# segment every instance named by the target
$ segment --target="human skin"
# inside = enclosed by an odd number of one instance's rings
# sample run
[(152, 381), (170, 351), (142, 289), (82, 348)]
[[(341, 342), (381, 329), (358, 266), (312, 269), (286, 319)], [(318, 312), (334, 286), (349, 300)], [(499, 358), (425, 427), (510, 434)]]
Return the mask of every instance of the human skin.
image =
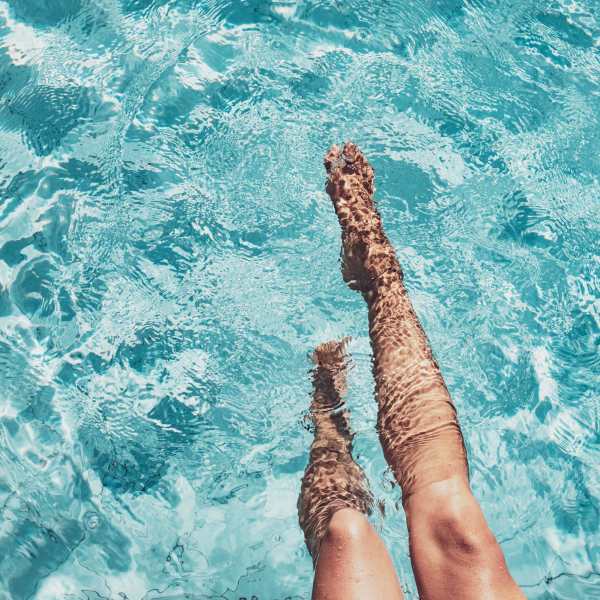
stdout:
[[(324, 158), (328, 177), (327, 188), (342, 230), (342, 274), (350, 288), (360, 291), (367, 304), (378, 410), (378, 431), (385, 457), (400, 487), (408, 526), (411, 560), (420, 596), (424, 600), (458, 598), (466, 600), (508, 600), (525, 598), (509, 573), (500, 547), (489, 528), (469, 485), (467, 457), (455, 408), (403, 283), (403, 274), (394, 250), (383, 229), (382, 221), (373, 201), (375, 173), (355, 144), (347, 143), (342, 149), (334, 145)], [(322, 569), (326, 588), (328, 567), (317, 560), (317, 572)], [(342, 598), (331, 587), (329, 594), (312, 598)], [(353, 566), (344, 574), (336, 573), (336, 579), (353, 577)]]
[(352, 456), (352, 434), (349, 424), (349, 412), (345, 409), (343, 399), (346, 389), (347, 358), (345, 350), (346, 340), (323, 343), (313, 353), (313, 392), (310, 415), (314, 428), (314, 436), (298, 502), (300, 524), (305, 534), (306, 542), (316, 567), (313, 589), (313, 600), (363, 600), (367, 598), (382, 600), (402, 600), (403, 596), (398, 578), (386, 547), (365, 516), (370, 513), (373, 501), (365, 475)]

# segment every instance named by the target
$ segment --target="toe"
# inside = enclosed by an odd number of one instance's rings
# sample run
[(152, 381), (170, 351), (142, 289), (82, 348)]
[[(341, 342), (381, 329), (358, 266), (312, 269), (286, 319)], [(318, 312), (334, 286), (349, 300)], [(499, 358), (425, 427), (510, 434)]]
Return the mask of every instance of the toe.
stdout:
[(326, 154), (324, 158), (324, 162), (327, 173), (330, 174), (335, 171), (339, 164), (341, 159), (341, 152), (339, 147), (334, 144), (329, 150)]
[(336, 340), (323, 343), (316, 347), (313, 356), (313, 360), (315, 364), (322, 368), (340, 368), (338, 367), (346, 362), (346, 348), (349, 338), (347, 337), (340, 340)]
[(360, 150), (357, 145), (351, 142), (346, 142), (342, 152), (342, 157), (346, 166), (353, 173), (359, 176), (360, 181), (368, 193), (371, 194), (374, 192), (373, 180), (374, 182), (374, 171), (362, 152)]
[(342, 153), (344, 158), (347, 163), (354, 163), (361, 159), (365, 160), (357, 145), (349, 141), (347, 141), (344, 145)]

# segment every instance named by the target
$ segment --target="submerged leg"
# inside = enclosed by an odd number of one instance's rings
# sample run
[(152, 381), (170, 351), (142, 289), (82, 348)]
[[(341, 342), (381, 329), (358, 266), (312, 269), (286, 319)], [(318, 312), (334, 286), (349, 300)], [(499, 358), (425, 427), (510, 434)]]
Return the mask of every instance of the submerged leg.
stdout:
[(370, 334), (374, 357), (374, 372), (378, 405), (378, 429), (385, 457), (402, 489), (410, 537), (411, 558), (421, 597), (427, 599), (458, 597), (466, 599), (496, 598), (501, 599), (524, 598), (507, 571), (502, 553), (470, 491), (466, 453), (455, 409), (429, 345), (403, 284), (402, 271), (391, 244), (385, 235), (380, 217), (373, 202), (374, 172), (355, 144), (347, 143), (342, 150), (334, 146), (325, 157), (325, 166), (329, 176), (327, 187), (342, 229), (343, 259), (343, 275), (350, 287), (361, 292), (368, 305)]
[(352, 458), (352, 434), (349, 427), (349, 416), (342, 399), (346, 386), (346, 361), (344, 341), (323, 343), (315, 351), (313, 358), (316, 366), (313, 372), (313, 397), (310, 411), (314, 426), (314, 437), (298, 503), (300, 525), (304, 532), (307, 546), (315, 564), (315, 577), (312, 600), (360, 600), (373, 597), (383, 600), (402, 600), (402, 592), (389, 555), (383, 543), (366, 518), (371, 509), (372, 499), (364, 473)]

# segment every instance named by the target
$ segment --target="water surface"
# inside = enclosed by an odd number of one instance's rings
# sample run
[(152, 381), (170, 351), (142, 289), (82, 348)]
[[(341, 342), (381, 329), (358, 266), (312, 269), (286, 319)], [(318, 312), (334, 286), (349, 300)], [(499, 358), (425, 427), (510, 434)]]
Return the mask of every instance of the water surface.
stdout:
[(350, 404), (358, 457), (387, 513), (374, 519), (391, 551), (410, 599), (415, 597), (399, 490), (393, 486), (377, 441), (366, 314), (361, 298), (345, 287), (339, 273), (339, 228), (324, 189), (323, 153), (332, 142), (353, 139), (376, 167), (379, 208), (403, 264), (408, 286), (459, 410), (471, 460), (472, 483), (518, 581), (533, 600), (600, 598), (600, 352), (600, 6), (597, 1), (217, 0), (0, 0), (0, 450), (0, 599), (308, 599), (313, 571), (297, 523), (295, 503), (311, 437), (302, 424), (310, 393), (307, 354), (319, 341), (351, 334)]

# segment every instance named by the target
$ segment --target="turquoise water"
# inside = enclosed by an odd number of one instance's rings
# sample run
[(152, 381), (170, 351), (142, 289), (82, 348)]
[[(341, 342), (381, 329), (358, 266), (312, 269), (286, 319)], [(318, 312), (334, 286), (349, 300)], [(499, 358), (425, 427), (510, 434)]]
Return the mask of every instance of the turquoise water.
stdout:
[(350, 404), (359, 460), (387, 514), (374, 516), (411, 598), (415, 598), (403, 512), (377, 442), (366, 312), (361, 298), (345, 287), (339, 273), (339, 228), (324, 190), (323, 153), (332, 142), (353, 139), (376, 167), (379, 207), (403, 265), (409, 289), (459, 410), (470, 455), (473, 486), (511, 567), (530, 599), (600, 598), (600, 179), (600, 5), (597, 1), (213, 0), (0, 0), (0, 434), (0, 599), (306, 599), (313, 571), (297, 525), (296, 499), (310, 441), (304, 418), (310, 391), (307, 354), (319, 341), (351, 334)]

